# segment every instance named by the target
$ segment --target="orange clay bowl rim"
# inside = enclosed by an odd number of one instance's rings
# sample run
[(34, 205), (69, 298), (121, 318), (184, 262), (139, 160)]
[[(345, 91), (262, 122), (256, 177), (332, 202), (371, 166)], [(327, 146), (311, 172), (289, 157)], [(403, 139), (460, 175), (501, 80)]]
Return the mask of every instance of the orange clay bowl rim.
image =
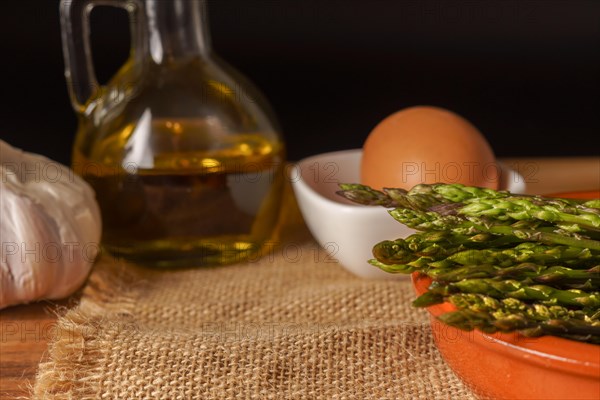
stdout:
[[(499, 333), (490, 334), (475, 330), (473, 336), (474, 342), (489, 349), (523, 361), (574, 374), (597, 378), (600, 371), (600, 345), (591, 344), (553, 336), (543, 336), (534, 338), (526, 337), (517, 333)], [(412, 282), (418, 296), (427, 291), (433, 279), (416, 271), (412, 276)], [(428, 310), (432, 316), (437, 317), (444, 313), (456, 310), (454, 306), (446, 302), (441, 304), (430, 306)], [(552, 196), (584, 199), (599, 198), (600, 191), (586, 191), (588, 192), (566, 193)], [(497, 346), (490, 346), (490, 344), (497, 344)]]
[(547, 195), (549, 197), (556, 197), (576, 199), (600, 199), (600, 189), (596, 189), (594, 190), (587, 191), (569, 192), (555, 193)]

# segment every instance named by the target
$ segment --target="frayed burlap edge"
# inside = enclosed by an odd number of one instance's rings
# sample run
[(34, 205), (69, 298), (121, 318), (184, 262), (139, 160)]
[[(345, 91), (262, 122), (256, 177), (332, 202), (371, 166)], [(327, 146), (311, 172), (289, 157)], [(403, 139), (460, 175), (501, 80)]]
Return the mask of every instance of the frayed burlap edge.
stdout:
[[(89, 318), (78, 311), (73, 310), (59, 320), (56, 328), (55, 335), (49, 351), (51, 358), (40, 364), (33, 389), (32, 398), (37, 399), (90, 399), (98, 397), (99, 388), (99, 382), (93, 380), (99, 372), (105, 356), (101, 346), (105, 341), (94, 337), (94, 330), (90, 329)], [(93, 379), (87, 383), (85, 379)]]
[[(101, 387), (100, 373), (107, 357), (106, 340), (118, 333), (119, 326), (125, 326), (139, 296), (148, 287), (148, 282), (140, 278), (142, 274), (138, 271), (138, 267), (106, 257), (98, 261), (83, 293), (80, 303), (74, 308), (59, 317), (44, 361), (40, 362), (34, 385), (30, 389), (31, 399), (98, 399)], [(102, 337), (97, 336), (102, 327)]]

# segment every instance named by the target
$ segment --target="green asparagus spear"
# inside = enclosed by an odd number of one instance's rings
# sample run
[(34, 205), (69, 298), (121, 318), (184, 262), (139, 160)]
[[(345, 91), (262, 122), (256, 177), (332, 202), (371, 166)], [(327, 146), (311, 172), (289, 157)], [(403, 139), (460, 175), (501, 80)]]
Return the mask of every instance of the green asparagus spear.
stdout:
[(539, 336), (545, 334), (549, 334), (592, 343), (600, 343), (600, 326), (590, 324), (578, 319), (551, 319), (543, 321), (532, 320), (525, 315), (518, 313), (513, 313), (502, 319), (494, 319), (488, 312), (477, 312), (466, 309), (443, 314), (437, 318), (443, 322), (460, 329), (469, 331), (474, 329), (478, 329), (486, 333), (518, 331), (527, 336)]
[(468, 309), (479, 312), (483, 311), (490, 313), (496, 319), (502, 319), (516, 312), (524, 314), (529, 318), (539, 321), (551, 319), (578, 319), (595, 325), (600, 326), (600, 315), (595, 314), (591, 311), (584, 311), (580, 309), (572, 309), (558, 305), (530, 304), (524, 301), (513, 298), (497, 299), (483, 294), (463, 293), (451, 294), (446, 300), (460, 309)]
[[(484, 294), (496, 298), (514, 298), (524, 300), (540, 301), (546, 304), (557, 304), (566, 306), (594, 308), (600, 307), (600, 292), (596, 291), (586, 291), (574, 289), (564, 290), (558, 289), (545, 285), (530, 285), (526, 282), (509, 279), (503, 280), (497, 280), (486, 278), (481, 279), (466, 279), (456, 282), (432, 285), (427, 293), (438, 294), (437, 299), (443, 301), (443, 298), (453, 293), (475, 293)], [(437, 303), (430, 303), (430, 297), (422, 298), (422, 295), (413, 302), (415, 306), (420, 307), (432, 305)]]
[(465, 243), (469, 243), (478, 244), (477, 238), (473, 239), (469, 236), (457, 235), (440, 231), (434, 231), (432, 232), (423, 232), (411, 235), (405, 239), (399, 239), (392, 241), (383, 241), (375, 245), (373, 249), (373, 254), (375, 258), (384, 263), (392, 264), (397, 263), (404, 263), (413, 261), (422, 256), (435, 257), (431, 260), (442, 259), (464, 248)]
[(508, 266), (523, 262), (533, 262), (538, 264), (547, 265), (555, 263), (565, 263), (571, 265), (575, 265), (584, 266), (600, 262), (600, 253), (594, 252), (587, 248), (575, 247), (560, 245), (545, 245), (541, 243), (531, 242), (517, 244), (515, 247), (502, 249), (491, 248), (485, 249), (468, 249), (454, 253), (448, 256), (447, 260), (461, 265), (492, 264), (502, 266)]
[(368, 205), (388, 207), (398, 207), (399, 205), (397, 202), (385, 193), (371, 188), (369, 186), (358, 184), (340, 184), (341, 191), (338, 191), (337, 194), (359, 204)]
[[(454, 234), (442, 231), (432, 231), (413, 234), (405, 239), (397, 239), (393, 241), (383, 241), (374, 245), (373, 254), (378, 261), (389, 264), (408, 263), (424, 256), (429, 257), (432, 262), (446, 261), (446, 264), (474, 265), (479, 264), (493, 264), (499, 266), (509, 266), (524, 262), (532, 262), (544, 265), (563, 263), (563, 264), (584, 267), (596, 263), (600, 263), (600, 253), (591, 251), (587, 248), (558, 245), (546, 245), (534, 242), (525, 242), (509, 248), (496, 248), (508, 243), (500, 241), (501, 237), (492, 241), (490, 235), (470, 236)], [(490, 248), (478, 248), (484, 246)]]
[(390, 264), (382, 263), (376, 259), (372, 259), (368, 261), (371, 265), (379, 268), (385, 272), (394, 273), (398, 273), (409, 274), (418, 270), (419, 269), (415, 267), (407, 264), (395, 263)]
[(600, 226), (600, 211), (590, 206), (595, 204), (592, 200), (582, 205), (573, 201), (565, 199), (546, 198), (538, 196), (512, 195), (508, 192), (468, 186), (439, 184), (431, 185), (418, 185), (409, 191), (402, 189), (386, 189), (382, 192), (374, 190), (365, 185), (353, 184), (342, 184), (339, 194), (359, 203), (374, 205), (384, 205), (388, 207), (399, 207), (422, 211), (435, 211), (441, 214), (452, 213), (478, 217), (485, 216), (501, 221), (512, 220), (530, 220), (535, 219), (555, 223), (576, 224), (585, 229), (598, 230)]
[(491, 189), (467, 186), (459, 184), (439, 184), (425, 185), (424, 184), (415, 186), (409, 193), (423, 193), (432, 192), (439, 196), (452, 202), (462, 202), (466, 200), (475, 198), (479, 199), (486, 198), (505, 198), (511, 195), (508, 191), (496, 191)]
[[(444, 202), (463, 203), (471, 200), (478, 201), (482, 199), (513, 199), (530, 201), (538, 205), (553, 205), (561, 208), (570, 207), (575, 207), (583, 209), (590, 208), (600, 209), (600, 199), (584, 200), (547, 197), (535, 195), (514, 194), (504, 190), (495, 190), (486, 188), (467, 186), (460, 184), (448, 184), (439, 183), (435, 184), (419, 184), (407, 191), (403, 189), (393, 189), (385, 188), (384, 192), (391, 190), (398, 190), (410, 196), (415, 195), (427, 195), (435, 197), (438, 202)], [(341, 191), (338, 193), (345, 197), (347, 191), (362, 190), (371, 191), (375, 191), (368, 186), (360, 184), (340, 184)], [(364, 204), (376, 205), (368, 202), (368, 198), (363, 198)], [(377, 196), (381, 196), (381, 191)]]
[(563, 223), (576, 224), (585, 229), (595, 230), (600, 228), (600, 215), (596, 212), (586, 211), (576, 207), (560, 207), (555, 204), (544, 204), (540, 205), (536, 204), (530, 199), (518, 198), (506, 198), (502, 199), (480, 199), (467, 203), (456, 212), (459, 214), (469, 216), (479, 217), (483, 216), (497, 220), (503, 221), (510, 220), (529, 220), (536, 219), (553, 223)]
[(492, 297), (480, 294), (460, 294), (450, 295), (447, 300), (460, 310), (440, 316), (440, 320), (458, 328), (468, 330), (476, 328), (489, 332), (493, 332), (497, 330), (505, 332), (519, 330), (526, 334), (538, 334), (548, 333), (563, 336), (577, 336), (577, 339), (593, 342), (600, 342), (600, 313), (591, 311), (575, 310), (557, 305), (530, 304), (517, 299), (496, 299)]
[(441, 215), (435, 212), (426, 212), (399, 208), (390, 211), (390, 215), (395, 219), (411, 228), (418, 230), (444, 230), (465, 235), (475, 234), (484, 232), (511, 237), (515, 242), (524, 241), (537, 241), (548, 244), (556, 244), (582, 248), (586, 248), (596, 251), (600, 251), (600, 241), (579, 237), (566, 236), (558, 233), (550, 232), (539, 229), (526, 229), (516, 228), (510, 225), (498, 224), (494, 224), (476, 217), (469, 217), (467, 220), (455, 215)]
[(600, 199), (595, 199), (587, 201), (581, 205), (583, 206), (583, 207), (595, 209), (600, 209)]
[(458, 268), (431, 268), (426, 269), (426, 273), (433, 278), (442, 282), (458, 282), (464, 279), (487, 278), (492, 278), (497, 277), (522, 281), (528, 279), (535, 283), (539, 283), (547, 285), (551, 284), (556, 288), (567, 288), (574, 284), (583, 284), (588, 283), (597, 290), (600, 288), (600, 278), (599, 267), (595, 267), (585, 270), (581, 269), (573, 269), (562, 266), (547, 266), (530, 263), (523, 263), (509, 267), (500, 267), (488, 264), (462, 266)]

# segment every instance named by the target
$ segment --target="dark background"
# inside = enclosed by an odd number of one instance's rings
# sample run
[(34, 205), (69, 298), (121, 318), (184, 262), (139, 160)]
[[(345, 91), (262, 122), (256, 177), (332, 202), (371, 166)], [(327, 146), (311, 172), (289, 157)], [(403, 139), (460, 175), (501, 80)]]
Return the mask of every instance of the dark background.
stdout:
[[(281, 122), (288, 145), (290, 160), (324, 151), (360, 147), (370, 130), (386, 115), (409, 105), (428, 104), (445, 107), (466, 117), (482, 130), (499, 156), (544, 156), (599, 155), (600, 119), (600, 0), (525, 1), (309, 0), (215, 0), (208, 3), (214, 51), (254, 81), (269, 98)], [(2, 1), (0, 12), (0, 44), (2, 83), (0, 94), (0, 137), (18, 146), (68, 163), (76, 125), (64, 82), (57, 0)], [(93, 47), (98, 78), (105, 82), (128, 56), (127, 16), (122, 12), (100, 7), (92, 15)]]

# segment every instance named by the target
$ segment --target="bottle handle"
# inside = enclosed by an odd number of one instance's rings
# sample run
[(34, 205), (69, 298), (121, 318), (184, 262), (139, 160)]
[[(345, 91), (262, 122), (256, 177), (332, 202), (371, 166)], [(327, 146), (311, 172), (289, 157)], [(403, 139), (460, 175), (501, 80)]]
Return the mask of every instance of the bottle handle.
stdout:
[(77, 113), (86, 114), (88, 110), (92, 109), (101, 90), (95, 74), (89, 37), (90, 33), (89, 15), (95, 6), (110, 6), (125, 9), (129, 14), (131, 37), (131, 50), (130, 57), (140, 57), (143, 52), (139, 47), (143, 43), (141, 39), (142, 32), (141, 15), (143, 8), (138, 0), (61, 0), (60, 7), (61, 34), (64, 60), (65, 64), (65, 76), (72, 105)]

